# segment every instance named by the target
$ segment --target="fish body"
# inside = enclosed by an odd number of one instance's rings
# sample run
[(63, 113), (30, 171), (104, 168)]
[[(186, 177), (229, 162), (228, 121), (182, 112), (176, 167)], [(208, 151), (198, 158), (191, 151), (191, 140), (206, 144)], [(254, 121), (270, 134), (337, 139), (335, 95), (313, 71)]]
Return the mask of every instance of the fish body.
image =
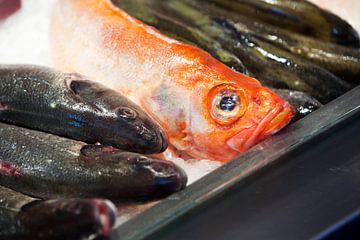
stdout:
[(0, 184), (34, 197), (45, 199), (49, 199), (69, 197), (99, 197), (122, 201), (133, 200), (147, 200), (162, 197), (183, 189), (186, 185), (187, 177), (183, 170), (171, 162), (156, 159), (130, 152), (126, 152), (110, 147), (99, 145), (86, 145), (85, 143), (56, 136), (51, 134), (40, 132), (6, 124), (0, 122)]
[(0, 223), (0, 238), (9, 240), (34, 239), (72, 239), (74, 240), (87, 238), (91, 236), (107, 236), (115, 223), (116, 213), (116, 208), (110, 201), (98, 199), (61, 199), (44, 201), (32, 198), (28, 196), (5, 187), (0, 186)]
[(63, 69), (81, 72), (129, 97), (147, 111), (165, 129), (170, 142), (175, 148), (188, 154), (193, 157), (223, 161), (227, 161), (246, 150), (265, 137), (277, 132), (289, 122), (294, 114), (293, 108), (270, 90), (264, 87), (256, 80), (236, 72), (220, 62), (204, 51), (196, 47), (177, 41), (162, 34), (154, 28), (147, 25), (132, 17), (114, 5), (108, 0), (84, 0), (80, 1), (67, 0), (58, 1), (54, 9), (51, 30), (52, 51), (56, 63)]
[(158, 153), (164, 151), (167, 146), (167, 140), (165, 134), (158, 124), (145, 113), (141, 108), (118, 93), (105, 87), (100, 84), (89, 81), (85, 77), (75, 73), (65, 74), (50, 68), (30, 65), (0, 65), (0, 120), (6, 122), (63, 136), (91, 143), (99, 142), (103, 144), (117, 147), (125, 150), (144, 153)]

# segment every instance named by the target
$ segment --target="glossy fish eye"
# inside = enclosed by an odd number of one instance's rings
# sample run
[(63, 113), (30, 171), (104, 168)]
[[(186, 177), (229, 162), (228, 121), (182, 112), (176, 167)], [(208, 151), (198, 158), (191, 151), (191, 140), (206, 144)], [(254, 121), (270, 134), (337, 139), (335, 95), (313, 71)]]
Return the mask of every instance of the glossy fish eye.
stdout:
[(119, 107), (117, 111), (118, 116), (124, 119), (131, 120), (133, 120), (137, 118), (137, 113), (133, 110), (129, 108), (125, 107)]
[(240, 98), (236, 92), (230, 91), (222, 91), (217, 94), (213, 100), (213, 108), (212, 113), (214, 117), (226, 120), (227, 119), (234, 117), (238, 114), (241, 109), (241, 105)]
[(240, 101), (238, 96), (235, 94), (231, 94), (233, 95), (227, 96), (222, 97), (219, 104), (219, 108), (224, 111), (226, 112), (230, 112), (234, 110), (239, 104), (240, 106)]
[(231, 85), (221, 85), (212, 89), (209, 94), (208, 103), (208, 107), (212, 118), (218, 123), (222, 125), (229, 125), (233, 123), (239, 119), (244, 113), (246, 108), (246, 104), (243, 92)]

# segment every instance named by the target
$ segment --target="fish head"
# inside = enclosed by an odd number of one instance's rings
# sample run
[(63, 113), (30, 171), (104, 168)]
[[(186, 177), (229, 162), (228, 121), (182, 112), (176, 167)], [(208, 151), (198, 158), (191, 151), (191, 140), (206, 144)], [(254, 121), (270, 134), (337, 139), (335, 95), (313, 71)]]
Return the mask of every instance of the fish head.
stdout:
[[(133, 199), (144, 200), (155, 199), (167, 196), (175, 192), (177, 192), (185, 188), (187, 183), (187, 176), (184, 170), (171, 161), (163, 160), (151, 156), (147, 156), (137, 153), (124, 151), (111, 147), (99, 145), (85, 145), (80, 151), (79, 160), (83, 161), (92, 172), (101, 173), (99, 178), (103, 177), (107, 180), (98, 179), (99, 189), (104, 188), (101, 184), (105, 183), (110, 192), (105, 196), (112, 196), (116, 199)], [(98, 190), (104, 194), (105, 190)], [(109, 181), (108, 176), (112, 176)]]
[(84, 76), (77, 74), (70, 74), (67, 80), (67, 85), (76, 99), (80, 102), (85, 104), (91, 108), (87, 107), (83, 112), (96, 112), (98, 117), (95, 119), (91, 119), (91, 127), (87, 132), (98, 142), (105, 145), (110, 145), (125, 150), (147, 154), (158, 153), (165, 151), (168, 145), (167, 138), (164, 131), (156, 121), (154, 120), (136, 104), (119, 93), (98, 83), (86, 80)]
[[(154, 120), (139, 107), (128, 99), (119, 99), (118, 95), (115, 94), (116, 98), (112, 98), (110, 102), (115, 103), (112, 108), (113, 116), (109, 116), (108, 121), (115, 123), (110, 125), (113, 127), (110, 129), (105, 126), (101, 128), (108, 130), (109, 139), (115, 144), (109, 144), (124, 150), (147, 154), (164, 152), (168, 145), (168, 143), (166, 135), (162, 128), (158, 125), (156, 121)], [(110, 95), (107, 96), (111, 98)]]
[(186, 152), (197, 158), (204, 158), (217, 160), (226, 162), (248, 149), (266, 137), (275, 133), (288, 124), (294, 115), (294, 110), (292, 106), (269, 89), (264, 87), (255, 79), (239, 74), (234, 74), (232, 82), (226, 79), (222, 79), (209, 81), (199, 81), (197, 88), (192, 96), (192, 103), (190, 121), (191, 124), (188, 138), (191, 142), (191, 148)]
[(163, 129), (152, 118), (136, 105), (126, 100), (126, 103), (119, 106), (114, 109), (115, 116), (116, 126), (113, 130), (114, 134), (112, 138), (114, 139), (116, 143), (115, 146), (128, 151), (136, 152), (146, 154), (158, 153), (162, 152), (166, 150), (168, 146), (168, 142), (167, 137)]

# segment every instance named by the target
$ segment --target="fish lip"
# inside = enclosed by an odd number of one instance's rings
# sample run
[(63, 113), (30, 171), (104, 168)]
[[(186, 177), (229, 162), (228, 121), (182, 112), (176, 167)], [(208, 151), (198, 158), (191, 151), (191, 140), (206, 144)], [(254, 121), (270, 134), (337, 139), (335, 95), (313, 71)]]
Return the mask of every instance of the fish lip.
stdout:
[[(243, 130), (231, 138), (227, 141), (227, 145), (232, 149), (240, 153), (245, 151), (267, 136), (275, 133), (281, 129), (287, 124), (289, 123), (294, 113), (294, 109), (289, 103), (285, 102), (284, 104), (278, 104), (266, 114), (264, 118), (255, 126)], [(280, 117), (280, 124), (276, 121), (273, 120), (279, 120), (278, 117)], [(243, 140), (239, 141), (242, 136)]]

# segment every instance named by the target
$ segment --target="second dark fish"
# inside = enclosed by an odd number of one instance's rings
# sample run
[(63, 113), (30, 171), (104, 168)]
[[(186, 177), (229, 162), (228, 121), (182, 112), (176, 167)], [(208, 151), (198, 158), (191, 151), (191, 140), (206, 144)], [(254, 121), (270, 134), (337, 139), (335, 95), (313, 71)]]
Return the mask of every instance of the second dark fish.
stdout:
[(138, 154), (100, 145), (86, 145), (85, 143), (59, 137), (54, 135), (0, 123), (0, 184), (34, 197), (48, 199), (71, 197), (84, 197), (88, 198), (99, 197), (118, 201), (149, 200), (164, 197), (186, 187), (187, 177), (183, 170), (170, 161), (159, 160)]

